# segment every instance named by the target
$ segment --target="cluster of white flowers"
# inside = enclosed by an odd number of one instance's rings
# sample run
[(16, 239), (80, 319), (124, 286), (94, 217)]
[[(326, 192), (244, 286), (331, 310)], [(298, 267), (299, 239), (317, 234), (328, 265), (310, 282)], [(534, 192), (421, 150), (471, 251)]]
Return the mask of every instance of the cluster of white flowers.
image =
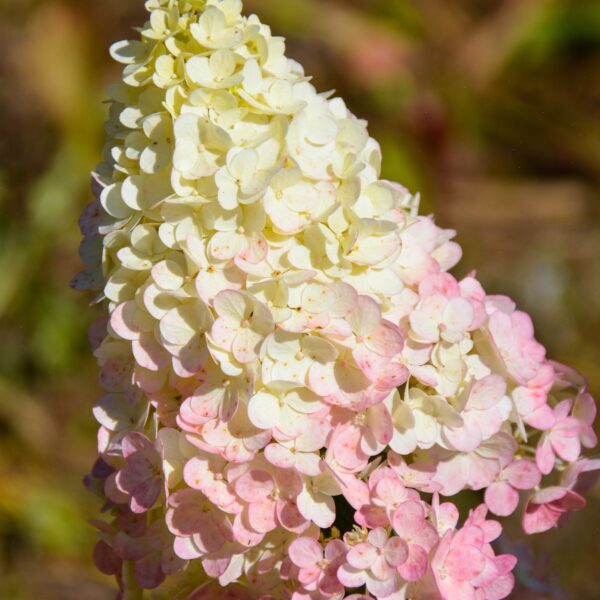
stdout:
[[(581, 445), (593, 446), (593, 402), (576, 375), (547, 361), (542, 347), (534, 340), (530, 321), (508, 298), (487, 296), (473, 275), (458, 282), (447, 272), (460, 260), (461, 248), (429, 218), (417, 215), (418, 199), (397, 184), (380, 179), (381, 148), (341, 99), (317, 92), (299, 64), (285, 56), (285, 44), (254, 16), (242, 16), (242, 0), (147, 0), (150, 19), (141, 30), (141, 40), (115, 43), (110, 54), (125, 65), (122, 82), (112, 87), (105, 156), (93, 178), (96, 198), (82, 216), (84, 272), (75, 279), (76, 288), (98, 290), (110, 316), (92, 327), (91, 338), (106, 393), (96, 405), (101, 457), (88, 481), (105, 496), (115, 518), (102, 526), (95, 559), (104, 572), (117, 574), (122, 589), (155, 587), (173, 573), (194, 586), (215, 578), (237, 598), (312, 600), (344, 598), (345, 589), (361, 586), (378, 599), (421, 597), (500, 599), (512, 590), (512, 557), (495, 556), (490, 544), (500, 531), (481, 506), (458, 531), (456, 509), (436, 496), (485, 487), (487, 506), (498, 515), (514, 511), (516, 489), (537, 489), (526, 530), (546, 529), (567, 509), (550, 514), (539, 479), (555, 468), (565, 471), (564, 495), (575, 505), (577, 475), (596, 467), (579, 459)], [(340, 539), (335, 526), (341, 510), (357, 524)], [(543, 432), (537, 450), (525, 445), (532, 429)], [(214, 588), (201, 587), (188, 598), (215, 598)], [(436, 494), (431, 505), (420, 498), (419, 492)]]

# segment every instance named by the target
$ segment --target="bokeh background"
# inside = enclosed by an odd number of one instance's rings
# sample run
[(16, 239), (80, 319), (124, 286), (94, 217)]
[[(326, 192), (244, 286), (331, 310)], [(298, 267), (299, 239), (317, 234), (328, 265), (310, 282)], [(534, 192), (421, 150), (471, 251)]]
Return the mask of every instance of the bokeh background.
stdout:
[[(592, 390), (600, 399), (600, 2), (594, 0), (246, 0), (246, 6), (289, 39), (289, 54), (303, 63), (321, 90), (337, 89), (355, 113), (370, 120), (371, 133), (383, 144), (385, 176), (422, 192), (424, 210), (435, 213), (439, 224), (456, 228), (466, 253), (458, 274), (476, 268), (488, 291), (511, 293), (534, 317), (538, 334), (554, 358), (574, 365), (589, 376)], [(80, 483), (95, 456), (95, 436), (91, 407), (99, 392), (95, 368), (86, 343), (86, 329), (94, 314), (84, 297), (69, 290), (69, 279), (79, 270), (77, 215), (89, 199), (88, 173), (100, 155), (106, 106), (102, 104), (105, 86), (117, 77), (120, 69), (108, 60), (108, 44), (133, 35), (131, 28), (144, 20), (143, 0), (0, 0), (0, 600), (107, 600), (115, 597), (111, 582), (95, 572), (90, 559), (95, 534), (86, 521), (100, 508)], [(592, 490), (588, 509), (574, 517), (570, 527), (530, 541), (518, 551), (530, 555), (533, 574), (522, 571), (521, 578), (531, 589), (515, 591), (514, 598), (599, 599), (600, 491)], [(508, 545), (521, 543), (517, 528), (509, 527)]]

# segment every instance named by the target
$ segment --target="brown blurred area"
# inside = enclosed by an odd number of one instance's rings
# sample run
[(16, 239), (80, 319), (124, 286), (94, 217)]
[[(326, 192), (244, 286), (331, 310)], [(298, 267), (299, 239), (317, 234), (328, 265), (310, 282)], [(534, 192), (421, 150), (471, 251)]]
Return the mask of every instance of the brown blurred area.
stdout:
[[(424, 211), (434, 213), (439, 224), (457, 229), (465, 254), (458, 275), (475, 270), (489, 292), (510, 294), (533, 315), (539, 337), (553, 357), (585, 372), (597, 399), (600, 393), (600, 2), (587, 0), (246, 0), (246, 6), (288, 39), (289, 55), (302, 62), (320, 90), (336, 89), (356, 114), (369, 120), (371, 134), (383, 144), (384, 175), (422, 193)], [(79, 267), (77, 217), (89, 197), (88, 175), (101, 153), (104, 89), (120, 75), (106, 53), (111, 42), (135, 35), (130, 29), (144, 20), (143, 0), (0, 0), (0, 369), (0, 600), (107, 600), (114, 597), (113, 583), (95, 572), (90, 559), (95, 533), (85, 520), (95, 516), (100, 505), (83, 489), (80, 481), (94, 459), (96, 433), (90, 409), (98, 393), (95, 368), (87, 346), (86, 329), (95, 311), (67, 285)], [(514, 592), (514, 598), (600, 598), (600, 581), (596, 577), (600, 521), (600, 488), (591, 491), (589, 506), (571, 520), (570, 527), (526, 541), (518, 552), (528, 554), (545, 585), (523, 569), (519, 577), (531, 587)], [(510, 527), (507, 544), (522, 543), (517, 527)]]

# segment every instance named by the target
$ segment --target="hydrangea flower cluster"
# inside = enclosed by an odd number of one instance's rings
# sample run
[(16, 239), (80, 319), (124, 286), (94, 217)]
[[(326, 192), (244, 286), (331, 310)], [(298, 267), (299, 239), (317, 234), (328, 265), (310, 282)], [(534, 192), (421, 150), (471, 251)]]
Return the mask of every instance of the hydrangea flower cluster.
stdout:
[[(100, 456), (87, 483), (104, 498), (109, 521), (97, 522), (100, 538), (94, 555), (100, 570), (117, 576), (123, 598), (133, 598), (139, 590), (181, 585), (169, 598), (282, 600), (442, 598), (448, 600), (500, 600), (512, 592), (515, 557), (494, 550), (502, 525), (488, 515), (511, 515), (524, 499), (523, 527), (529, 534), (553, 528), (569, 511), (582, 509), (585, 474), (600, 468), (599, 461), (581, 457), (582, 448), (593, 448), (595, 406), (581, 375), (546, 358), (544, 348), (535, 340), (531, 319), (506, 296), (487, 295), (473, 273), (460, 281), (448, 272), (462, 257), (452, 231), (440, 229), (429, 216), (418, 216), (418, 198), (396, 183), (380, 179), (381, 149), (340, 98), (317, 92), (299, 64), (285, 56), (285, 44), (254, 16), (243, 16), (241, 0), (148, 0), (149, 21), (140, 29), (141, 40), (115, 43), (110, 52), (124, 67), (122, 82), (111, 87), (105, 156), (93, 178), (95, 198), (81, 217), (83, 272), (73, 281), (76, 288), (97, 290), (109, 313), (92, 327), (90, 336), (105, 393), (95, 406)], [(465, 489), (481, 491), (482, 504), (461, 518), (451, 498)]]

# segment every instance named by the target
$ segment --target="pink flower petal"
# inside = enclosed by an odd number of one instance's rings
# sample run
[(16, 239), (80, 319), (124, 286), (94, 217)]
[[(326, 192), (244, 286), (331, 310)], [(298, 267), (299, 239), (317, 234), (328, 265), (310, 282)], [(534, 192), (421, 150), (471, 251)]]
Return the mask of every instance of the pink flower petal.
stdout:
[(208, 460), (198, 457), (192, 457), (186, 464), (184, 468), (184, 480), (188, 486), (194, 489), (202, 490), (207, 481), (207, 477), (211, 477)]
[(352, 547), (348, 553), (347, 560), (350, 565), (356, 569), (365, 570), (371, 567), (377, 558), (377, 553), (376, 548), (369, 543), (363, 542)]
[(134, 300), (130, 300), (119, 305), (111, 314), (110, 323), (112, 329), (119, 337), (125, 340), (133, 341), (139, 338), (141, 333), (138, 316), (141, 312)]
[(553, 469), (555, 462), (555, 457), (552, 448), (552, 443), (548, 437), (543, 437), (536, 450), (536, 463), (541, 473), (545, 475), (549, 474)]
[(170, 358), (168, 353), (164, 349), (156, 340), (153, 334), (142, 333), (139, 338), (132, 342), (132, 352), (138, 364), (143, 367), (152, 371), (156, 371), (168, 366), (170, 362)]
[(194, 543), (191, 537), (176, 537), (174, 541), (174, 551), (177, 556), (185, 560), (193, 560), (202, 557), (203, 553)]
[(254, 547), (261, 543), (266, 534), (258, 532), (251, 528), (249, 524), (246, 521), (244, 513), (236, 515), (233, 525), (233, 534), (236, 541), (246, 547)]
[(265, 458), (272, 464), (278, 467), (286, 469), (291, 468), (295, 465), (295, 457), (291, 450), (279, 444), (272, 443), (266, 446), (264, 450)]
[(510, 595), (514, 588), (515, 584), (515, 577), (510, 573), (508, 573), (499, 577), (485, 587), (485, 600), (502, 600)]
[(404, 340), (399, 328), (384, 320), (378, 324), (365, 337), (364, 343), (368, 348), (379, 355), (386, 357), (390, 357), (395, 356), (401, 353), (404, 345)]
[(380, 444), (387, 445), (391, 439), (393, 434), (393, 425), (390, 413), (387, 407), (383, 403), (375, 406), (367, 410), (367, 426), (369, 431)]
[(468, 406), (480, 410), (491, 408), (497, 404), (506, 392), (506, 382), (500, 375), (490, 375), (474, 383), (469, 396)]
[(525, 423), (537, 429), (544, 431), (551, 429), (554, 425), (556, 421), (554, 413), (549, 405), (543, 405), (527, 415), (524, 419)]
[(532, 489), (538, 485), (541, 479), (541, 475), (535, 463), (532, 461), (524, 459), (518, 459), (506, 467), (503, 472), (504, 476), (511, 485), (517, 489), (522, 490)]
[(232, 352), (237, 361), (244, 364), (252, 362), (257, 359), (260, 344), (263, 339), (261, 335), (246, 327), (242, 327), (238, 332), (234, 339), (232, 346)]
[(402, 537), (407, 537), (412, 535), (423, 527), (425, 519), (425, 514), (421, 503), (414, 501), (406, 501), (399, 505), (394, 512), (392, 518), (392, 524), (396, 533)]
[(491, 484), (487, 489), (485, 493), (485, 502), (491, 512), (499, 516), (507, 516), (513, 513), (517, 507), (519, 499), (518, 493), (509, 483), (501, 481)]
[(362, 570), (356, 569), (347, 563), (339, 567), (337, 574), (339, 580), (346, 588), (357, 588), (364, 584), (366, 580), (366, 573)]
[(166, 576), (161, 567), (160, 555), (153, 553), (136, 562), (135, 567), (135, 575), (137, 583), (144, 589), (153, 589), (157, 587), (165, 580)]
[(419, 545), (415, 544), (411, 544), (408, 546), (409, 552), (406, 562), (399, 567), (399, 572), (402, 577), (408, 581), (417, 581), (421, 579), (427, 570), (429, 562), (427, 551)]
[(563, 512), (553, 509), (550, 505), (529, 503), (523, 516), (522, 522), (523, 530), (528, 534), (540, 533), (557, 526), (558, 521)]
[(263, 261), (266, 257), (268, 253), (268, 245), (262, 234), (252, 234), (247, 240), (247, 246), (239, 253), (239, 257), (244, 261), (246, 261), (251, 264), (257, 264)]
[(254, 502), (248, 506), (248, 518), (253, 529), (260, 533), (266, 533), (271, 531), (277, 527), (276, 512), (276, 503), (272, 500), (266, 499), (259, 502)]
[(307, 537), (300, 537), (293, 541), (290, 545), (288, 550), (288, 554), (293, 563), (300, 568), (307, 568), (319, 562), (323, 559), (323, 550), (320, 544), (314, 539)]
[(359, 471), (367, 462), (368, 458), (361, 448), (362, 433), (360, 429), (352, 424), (341, 427), (335, 432), (331, 442), (329, 450), (341, 466), (351, 472)]
[(558, 437), (554, 435), (551, 435), (552, 446), (557, 455), (567, 462), (574, 462), (579, 458), (581, 451), (581, 445), (579, 437)]
[(296, 533), (303, 533), (308, 528), (310, 523), (301, 514), (295, 501), (289, 499), (285, 500), (278, 500), (276, 508), (277, 516), (281, 525), (289, 531)]
[(239, 497), (249, 503), (258, 502), (267, 497), (274, 490), (274, 483), (273, 479), (269, 473), (265, 471), (256, 469), (247, 472), (235, 481), (234, 485), (235, 491)]
[(399, 537), (394, 536), (389, 539), (385, 546), (384, 555), (387, 562), (392, 566), (397, 567), (404, 563), (408, 559), (409, 553), (409, 548), (405, 541)]
[(381, 320), (381, 309), (375, 300), (367, 296), (360, 295), (354, 309), (354, 311), (346, 318), (356, 335), (361, 336), (370, 334), (377, 326)]
[(452, 549), (448, 554), (444, 562), (450, 576), (459, 581), (470, 581), (479, 575), (485, 567), (486, 560), (484, 555), (475, 546), (465, 545)]
[(331, 562), (339, 561), (345, 557), (347, 553), (347, 548), (343, 541), (336, 539), (332, 539), (327, 545), (325, 549), (325, 559)]

